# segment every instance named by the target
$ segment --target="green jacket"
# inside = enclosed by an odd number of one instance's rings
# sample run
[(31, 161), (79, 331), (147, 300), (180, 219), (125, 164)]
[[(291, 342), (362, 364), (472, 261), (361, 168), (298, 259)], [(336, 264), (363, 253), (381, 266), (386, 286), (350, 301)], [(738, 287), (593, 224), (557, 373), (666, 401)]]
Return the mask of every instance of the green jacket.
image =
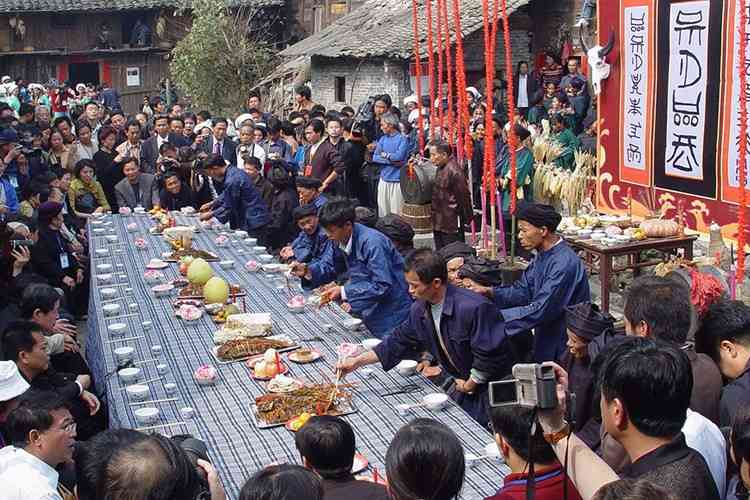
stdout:
[[(533, 195), (532, 183), (534, 167), (534, 160), (532, 152), (525, 146), (516, 152), (516, 168), (517, 188), (516, 195), (518, 200), (523, 199), (528, 202), (532, 201)], [(501, 177), (504, 181), (504, 188), (502, 192), (502, 208), (503, 212), (508, 212), (510, 208), (511, 173), (510, 154), (503, 161), (501, 167)]]
[(579, 145), (578, 139), (570, 129), (566, 128), (552, 136), (553, 140), (562, 147), (562, 152), (555, 162), (557, 166), (573, 171), (575, 167), (574, 162), (575, 158), (574, 153), (577, 149)]

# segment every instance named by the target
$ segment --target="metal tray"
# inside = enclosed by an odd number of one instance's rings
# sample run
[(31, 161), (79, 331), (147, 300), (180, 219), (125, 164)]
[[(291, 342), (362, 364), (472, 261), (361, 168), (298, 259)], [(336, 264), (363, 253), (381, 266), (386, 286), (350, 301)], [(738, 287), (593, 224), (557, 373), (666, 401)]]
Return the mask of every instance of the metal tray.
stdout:
[[(264, 429), (286, 426), (286, 422), (271, 424), (265, 423), (261, 421), (258, 415), (256, 403), (251, 403), (251, 416), (257, 428)], [(354, 401), (354, 394), (349, 402), (337, 411), (327, 413), (328, 415), (337, 416), (343, 416), (353, 414), (359, 411), (357, 406)]]

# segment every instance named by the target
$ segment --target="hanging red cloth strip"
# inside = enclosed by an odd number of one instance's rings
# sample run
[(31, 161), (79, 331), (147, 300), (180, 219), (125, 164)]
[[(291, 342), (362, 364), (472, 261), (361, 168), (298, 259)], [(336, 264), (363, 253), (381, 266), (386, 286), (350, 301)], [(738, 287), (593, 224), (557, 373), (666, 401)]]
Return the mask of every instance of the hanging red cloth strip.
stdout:
[(432, 14), (432, 0), (426, 0), (426, 15), (428, 62), (429, 79), (430, 107), (429, 129), (428, 140), (433, 137), (436, 120), (435, 108), (434, 104), (435, 100), (435, 78), (434, 55), (433, 33)]
[(445, 125), (444, 121), (443, 100), (443, 75), (444, 69), (443, 44), (443, 40), (441, 27), (442, 23), (442, 17), (441, 0), (437, 0), (437, 8), (438, 10), (436, 19), (437, 43), (438, 66), (437, 75), (437, 112), (440, 132), (439, 136), (441, 140), (444, 140), (444, 129)]
[(455, 146), (455, 131), (453, 93), (453, 75), (454, 69), (452, 64), (451, 51), (450, 25), (448, 21), (448, 10), (446, 0), (438, 0), (440, 7), (444, 40), (446, 76), (447, 82), (447, 98), (448, 102), (446, 127), (447, 129), (447, 141), (451, 146)]
[(494, 51), (496, 43), (497, 9), (499, 0), (495, 0), (493, 18), (490, 20), (489, 0), (482, 0), (485, 50), (485, 78), (487, 93), (487, 109), (485, 119), (485, 134), (483, 176), (483, 188), (485, 192), (489, 192), (490, 198), (489, 206), (493, 206), (496, 202), (495, 191), (495, 145), (492, 120), (494, 109), (492, 92), (494, 85), (495, 66)]
[(464, 151), (467, 158), (471, 159), (472, 155), (473, 143), (470, 135), (469, 126), (469, 121), (468, 100), (466, 94), (466, 79), (464, 61), (463, 39), (460, 15), (459, 0), (452, 1), (456, 40), (456, 56), (457, 90), (459, 107), (458, 128), (457, 132), (459, 141), (459, 157)]
[[(745, 270), (746, 216), (747, 200), (746, 186), (747, 180), (747, 142), (744, 138), (747, 138), (748, 126), (747, 122), (748, 118), (747, 105), (743, 100), (739, 113), (739, 137), (743, 138), (739, 142), (739, 186), (738, 235), (737, 239), (738, 245), (736, 271), (735, 275), (738, 283), (743, 283)], [(747, 0), (740, 0), (737, 6), (740, 10), (739, 53), (737, 59), (739, 78), (739, 87), (743, 92), (747, 92), (747, 75), (745, 69), (745, 63), (747, 51), (747, 25), (748, 21)]]
[(508, 112), (510, 127), (508, 138), (509, 142), (511, 173), (510, 206), (510, 213), (514, 215), (516, 208), (517, 172), (516, 151), (518, 140), (514, 130), (515, 118), (515, 101), (512, 66), (512, 52), (510, 38), (508, 13), (507, 12), (507, 0), (501, 0), (502, 16), (504, 40), (505, 63), (507, 86), (507, 94)]
[(413, 31), (414, 41), (414, 57), (417, 101), (418, 119), (418, 141), (420, 154), (424, 153), (425, 140), (424, 139), (424, 120), (422, 112), (422, 100), (421, 77), (421, 56), (418, 20), (418, 9), (417, 0), (412, 0)]

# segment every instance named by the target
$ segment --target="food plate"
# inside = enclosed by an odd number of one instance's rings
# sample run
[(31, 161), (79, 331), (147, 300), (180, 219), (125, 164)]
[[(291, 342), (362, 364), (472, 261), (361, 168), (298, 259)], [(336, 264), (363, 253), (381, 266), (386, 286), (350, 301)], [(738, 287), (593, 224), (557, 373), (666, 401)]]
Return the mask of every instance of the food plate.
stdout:
[(212, 252), (201, 251), (201, 254), (191, 255), (192, 254), (179, 255), (175, 255), (176, 252), (172, 252), (169, 256), (164, 259), (167, 262), (178, 262), (181, 257), (189, 255), (195, 258), (201, 257), (207, 262), (217, 262), (221, 260), (218, 255)]
[[(260, 419), (256, 403), (251, 403), (251, 416), (257, 428), (261, 429), (265, 429), (285, 426), (287, 422), (267, 423)], [(350, 400), (339, 405), (338, 411), (332, 411), (328, 412), (328, 415), (337, 416), (343, 416), (356, 413), (359, 411), (354, 401), (350, 399)]]
[[(248, 360), (248, 359), (260, 356), (262, 360), (263, 352), (242, 357), (235, 359), (224, 360), (219, 358), (218, 353), (219, 349), (223, 346), (219, 345), (213, 347), (211, 351), (213, 356), (219, 364), (228, 364)], [(287, 347), (276, 347), (277, 352), (281, 353), (291, 351), (299, 348), (301, 346), (287, 336), (282, 334), (283, 335), (277, 335), (266, 337), (257, 337), (258, 340), (262, 339), (281, 340), (287, 341), (292, 344)]]
[[(294, 363), (305, 364), (314, 362), (321, 358), (322, 354), (318, 351), (314, 349), (299, 349), (298, 351), (292, 352), (288, 355), (288, 359)], [(307, 357), (305, 351), (309, 351), (310, 355), (311, 356)]]
[(303, 383), (296, 379), (289, 377), (283, 376), (283, 373), (271, 379), (266, 386), (266, 391), (274, 393), (284, 393), (293, 391), (302, 387)]
[(151, 270), (157, 269), (155, 270), (163, 269), (169, 266), (169, 264), (165, 261), (164, 261), (157, 259), (152, 259), (146, 266), (147, 269), (153, 269)]

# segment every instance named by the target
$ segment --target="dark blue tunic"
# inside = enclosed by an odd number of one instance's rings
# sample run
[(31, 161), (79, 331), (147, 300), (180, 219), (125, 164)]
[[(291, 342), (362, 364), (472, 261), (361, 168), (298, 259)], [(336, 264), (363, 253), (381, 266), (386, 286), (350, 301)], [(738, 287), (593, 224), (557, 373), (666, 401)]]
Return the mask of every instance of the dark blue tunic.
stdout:
[(232, 229), (253, 230), (260, 228), (268, 224), (271, 218), (268, 207), (263, 200), (260, 193), (254, 186), (248, 174), (233, 166), (229, 166), (226, 171), (224, 182), (224, 189), (221, 194), (213, 203), (214, 216), (222, 223), (229, 222)]
[[(440, 320), (440, 331), (441, 343), (434, 325), (430, 304), (420, 299), (411, 306), (409, 318), (397, 328), (374, 349), (384, 369), (388, 371), (404, 359), (412, 357), (416, 353), (427, 351), (438, 361), (445, 371), (455, 378), (468, 380), (473, 369), (482, 373), (490, 380), (499, 380), (510, 373), (515, 360), (505, 332), (503, 321), (497, 309), (490, 300), (473, 292), (448, 285)], [(472, 417), (484, 425), (488, 418), (487, 384), (481, 384), (474, 395), (457, 392), (451, 395)]]
[(506, 335), (512, 336), (534, 329), (534, 360), (538, 362), (559, 360), (566, 348), (566, 332), (564, 308), (578, 303), (590, 301), (590, 291), (588, 279), (583, 262), (563, 240), (552, 248), (535, 256), (521, 278), (510, 287), (494, 287), (494, 301), (504, 318)]

